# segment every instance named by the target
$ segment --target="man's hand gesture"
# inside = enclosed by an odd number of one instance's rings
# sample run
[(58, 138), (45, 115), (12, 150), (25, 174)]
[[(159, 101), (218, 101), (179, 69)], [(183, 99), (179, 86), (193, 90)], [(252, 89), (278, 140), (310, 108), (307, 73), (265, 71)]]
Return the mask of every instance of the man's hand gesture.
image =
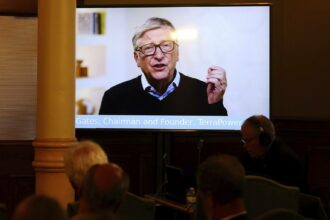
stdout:
[(208, 84), (207, 87), (208, 102), (209, 104), (213, 104), (219, 102), (223, 97), (227, 87), (226, 71), (222, 68), (217, 66), (210, 66), (208, 70), (207, 79), (206, 83)]

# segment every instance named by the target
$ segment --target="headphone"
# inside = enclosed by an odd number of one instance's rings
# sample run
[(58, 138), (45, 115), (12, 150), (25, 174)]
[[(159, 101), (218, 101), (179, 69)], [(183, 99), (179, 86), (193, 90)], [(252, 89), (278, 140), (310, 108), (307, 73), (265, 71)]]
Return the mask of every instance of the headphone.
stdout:
[(254, 126), (259, 130), (259, 137), (258, 137), (260, 145), (264, 147), (268, 147), (272, 142), (272, 138), (270, 134), (266, 132), (261, 123), (258, 119), (257, 117), (253, 116), (249, 118), (248, 121), (250, 123)]

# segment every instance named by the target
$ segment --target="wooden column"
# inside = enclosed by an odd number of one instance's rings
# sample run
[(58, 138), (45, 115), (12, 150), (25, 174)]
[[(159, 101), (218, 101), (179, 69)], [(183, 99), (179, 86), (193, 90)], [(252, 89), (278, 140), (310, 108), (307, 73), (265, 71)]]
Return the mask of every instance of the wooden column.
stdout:
[(37, 98), (37, 134), (33, 144), (35, 149), (35, 153), (33, 165), (36, 172), (36, 194), (45, 194), (57, 198), (64, 207), (68, 202), (73, 201), (74, 195), (73, 191), (64, 170), (63, 156), (63, 152), (76, 143), (75, 134), (75, 79), (74, 75), (75, 67), (75, 16), (76, 0), (40, 0), (38, 3), (38, 65)]

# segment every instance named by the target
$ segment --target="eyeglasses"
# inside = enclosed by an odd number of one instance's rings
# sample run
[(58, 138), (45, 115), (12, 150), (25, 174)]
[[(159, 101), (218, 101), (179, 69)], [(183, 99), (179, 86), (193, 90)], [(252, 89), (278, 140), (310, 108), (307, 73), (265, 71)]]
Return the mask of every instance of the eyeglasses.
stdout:
[(242, 143), (244, 144), (248, 143), (252, 141), (259, 136), (253, 136), (255, 137), (247, 138), (241, 138)]
[(138, 51), (147, 56), (154, 55), (157, 47), (164, 53), (169, 53), (173, 51), (175, 47), (174, 46), (178, 44), (174, 41), (164, 41), (159, 44), (150, 43), (136, 48), (135, 50)]

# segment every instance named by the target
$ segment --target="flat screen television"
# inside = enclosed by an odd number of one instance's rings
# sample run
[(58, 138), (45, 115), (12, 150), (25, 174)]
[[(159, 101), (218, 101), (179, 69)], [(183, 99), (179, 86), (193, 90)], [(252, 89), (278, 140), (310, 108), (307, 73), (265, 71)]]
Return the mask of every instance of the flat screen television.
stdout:
[[(76, 128), (129, 129), (166, 130), (239, 130), (242, 123), (248, 116), (259, 114), (270, 116), (270, 22), (271, 6), (267, 4), (259, 4), (255, 5), (218, 5), (196, 6), (167, 6), (145, 7), (139, 6), (121, 7), (115, 6), (77, 7), (76, 56), (77, 61), (76, 72)], [(209, 66), (217, 65), (225, 69), (228, 84), (223, 99), (223, 104), (228, 114), (219, 116), (211, 114), (196, 115), (192, 114), (173, 115), (161, 114), (129, 114), (99, 115), (99, 110), (104, 92), (114, 86), (143, 74), (133, 57), (134, 49), (132, 43), (132, 38), (135, 32), (147, 19), (152, 17), (158, 17), (167, 19), (175, 26), (178, 40), (179, 60), (176, 64), (176, 71), (196, 79), (205, 82)], [(194, 92), (186, 92), (185, 99), (170, 106), (174, 109), (189, 99), (195, 99)], [(140, 106), (135, 106), (141, 109), (145, 106)]]

